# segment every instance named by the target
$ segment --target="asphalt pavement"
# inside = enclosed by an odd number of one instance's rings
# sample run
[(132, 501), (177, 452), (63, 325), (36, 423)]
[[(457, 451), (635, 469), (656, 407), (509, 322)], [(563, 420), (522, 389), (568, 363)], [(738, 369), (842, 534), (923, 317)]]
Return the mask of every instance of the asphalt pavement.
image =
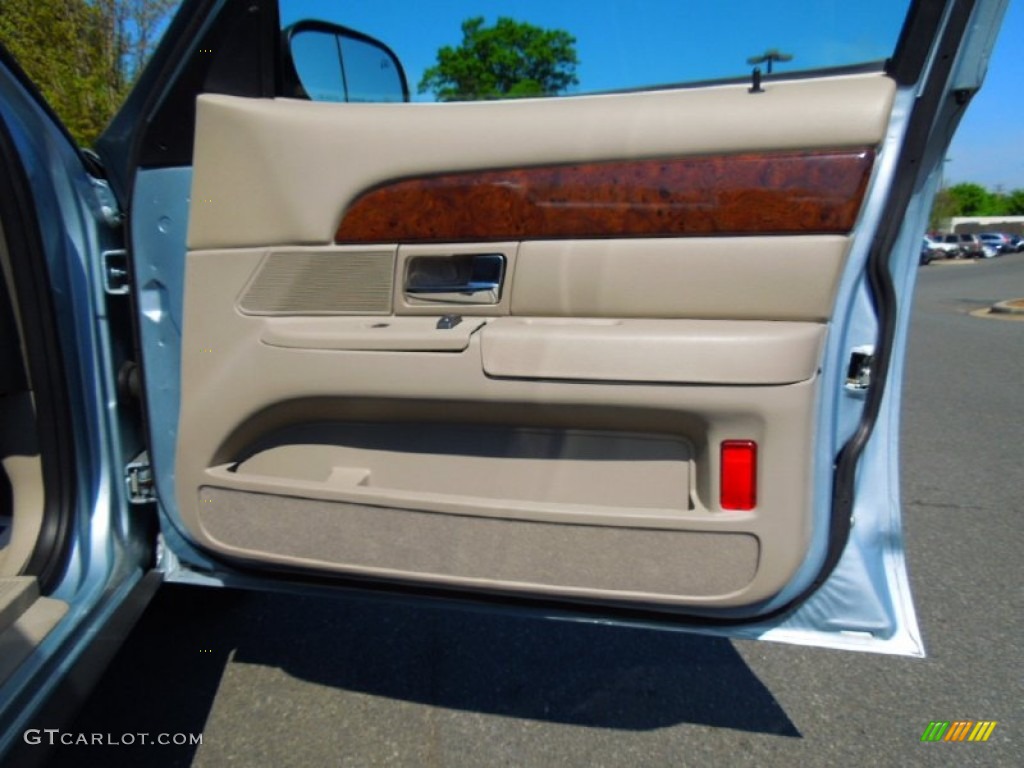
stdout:
[[(55, 753), (52, 765), (199, 766), (829, 766), (1024, 765), (1023, 607), (1021, 555), (1024, 548), (1024, 321), (973, 318), (969, 313), (1001, 299), (1024, 297), (1024, 253), (978, 263), (921, 267), (914, 307), (903, 412), (902, 491), (911, 582), (929, 657), (922, 660), (537, 620), (359, 600), (163, 587), (70, 730), (82, 733), (203, 733), (201, 747), (66, 747)], [(924, 744), (919, 740), (930, 720), (998, 720), (988, 743)]]

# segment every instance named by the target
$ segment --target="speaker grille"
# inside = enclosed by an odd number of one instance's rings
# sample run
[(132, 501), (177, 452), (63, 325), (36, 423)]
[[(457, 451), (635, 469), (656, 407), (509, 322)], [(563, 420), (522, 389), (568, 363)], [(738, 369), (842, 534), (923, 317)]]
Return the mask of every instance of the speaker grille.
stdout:
[(267, 257), (239, 303), (241, 311), (254, 314), (389, 314), (391, 309), (395, 255), (394, 251), (359, 252), (333, 251), (329, 252), (274, 252)]

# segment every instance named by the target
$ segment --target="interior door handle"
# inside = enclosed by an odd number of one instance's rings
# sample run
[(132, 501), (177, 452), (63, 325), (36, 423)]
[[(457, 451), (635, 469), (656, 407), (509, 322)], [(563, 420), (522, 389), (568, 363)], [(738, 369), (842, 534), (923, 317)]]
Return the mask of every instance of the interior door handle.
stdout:
[(470, 282), (462, 285), (410, 286), (406, 288), (406, 293), (415, 296), (421, 300), (448, 303), (477, 304), (493, 304), (498, 303), (500, 296), (500, 284), (492, 282)]
[(451, 304), (496, 304), (500, 301), (505, 264), (505, 257), (501, 254), (489, 253), (485, 254), (461, 254), (449, 256), (427, 256), (411, 259), (407, 267), (404, 290), (406, 295), (422, 301)]

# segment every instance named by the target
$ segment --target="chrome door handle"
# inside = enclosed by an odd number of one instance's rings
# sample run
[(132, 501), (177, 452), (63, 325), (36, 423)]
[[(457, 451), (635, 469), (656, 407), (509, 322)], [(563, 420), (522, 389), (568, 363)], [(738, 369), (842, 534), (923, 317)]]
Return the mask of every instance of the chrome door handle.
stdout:
[(470, 305), (499, 304), (505, 272), (505, 256), (499, 253), (483, 253), (479, 254), (455, 254), (448, 256), (424, 256), (411, 259), (406, 267), (404, 294), (421, 302)]
[(500, 296), (500, 284), (492, 282), (471, 282), (461, 285), (410, 286), (405, 289), (406, 293), (424, 301), (444, 303), (471, 304), (493, 304), (498, 303)]

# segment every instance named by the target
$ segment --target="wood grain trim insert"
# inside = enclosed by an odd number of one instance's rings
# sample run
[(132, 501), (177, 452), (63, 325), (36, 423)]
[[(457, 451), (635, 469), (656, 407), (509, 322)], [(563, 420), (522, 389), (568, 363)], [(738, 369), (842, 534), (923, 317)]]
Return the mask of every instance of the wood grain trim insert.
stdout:
[(874, 150), (866, 149), (636, 160), (457, 173), (397, 180), (364, 192), (346, 211), (336, 233), (336, 242), (345, 244), (445, 242), (536, 239), (771, 234), (841, 234), (852, 230), (863, 198), (874, 159)]

